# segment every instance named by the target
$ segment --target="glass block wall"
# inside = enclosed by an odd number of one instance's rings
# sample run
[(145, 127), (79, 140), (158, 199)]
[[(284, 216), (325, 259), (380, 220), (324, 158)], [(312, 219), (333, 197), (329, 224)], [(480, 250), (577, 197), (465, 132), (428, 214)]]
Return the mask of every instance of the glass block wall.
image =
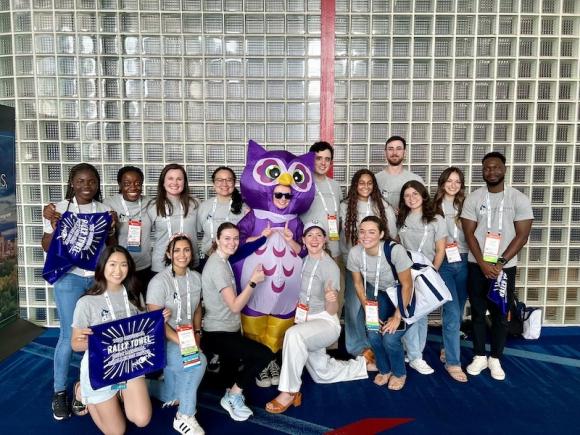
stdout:
[[(52, 290), (42, 279), (43, 252), (40, 247), (42, 203), (61, 199), (70, 166), (84, 160), (99, 167), (107, 195), (116, 192), (116, 171), (124, 164), (140, 165), (145, 173), (147, 194), (153, 195), (158, 174), (167, 162), (185, 163), (195, 195), (203, 199), (211, 193), (209, 176), (215, 167), (224, 163), (242, 172), (247, 139), (300, 153), (320, 137), (321, 53), (334, 49), (334, 108), (335, 176), (345, 187), (353, 173), (361, 167), (382, 168), (384, 140), (391, 134), (405, 135), (409, 141), (408, 163), (433, 187), (441, 170), (452, 163), (464, 169), (471, 188), (481, 185), (480, 158), (494, 148), (508, 157), (510, 183), (530, 196), (536, 217), (529, 244), (522, 252), (517, 282), (519, 296), (531, 305), (543, 307), (547, 324), (580, 324), (580, 113), (579, 65), (580, 3), (573, 0), (235, 0), (0, 0), (0, 102), (17, 108), (17, 147), (20, 285), (21, 316), (44, 325), (58, 325)], [(334, 3), (336, 41), (333, 48), (321, 45), (321, 3)]]

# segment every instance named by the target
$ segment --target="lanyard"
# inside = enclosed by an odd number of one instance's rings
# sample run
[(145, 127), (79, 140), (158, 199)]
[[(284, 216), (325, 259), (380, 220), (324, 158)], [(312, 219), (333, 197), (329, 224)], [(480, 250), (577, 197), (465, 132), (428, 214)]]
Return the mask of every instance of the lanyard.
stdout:
[[(175, 297), (177, 306), (177, 310), (176, 323), (178, 326), (181, 322), (182, 318), (182, 302), (178, 283), (177, 278), (173, 277), (174, 284), (175, 290)], [(191, 298), (189, 278), (189, 271), (187, 271), (185, 276), (186, 280), (186, 286), (187, 302), (186, 311), (187, 315), (188, 323), (191, 322), (192, 317), (191, 302)]]
[[(165, 218), (167, 226), (168, 234), (168, 239), (169, 237), (170, 239), (173, 234), (171, 224), (171, 217), (169, 213), (169, 208), (167, 204), (165, 206), (165, 210), (166, 216)], [(180, 219), (180, 228), (179, 233), (183, 233), (184, 225), (184, 213), (183, 206), (180, 201), (180, 208), (181, 212)]]
[[(456, 241), (458, 236), (458, 227), (455, 220), (455, 214), (451, 215), (451, 214), (448, 215), (445, 209), (445, 202), (444, 200), (441, 204), (444, 215), (447, 220), (448, 216), (450, 216), (452, 218), (454, 226), (453, 236), (453, 240)], [(455, 209), (452, 204), (452, 209), (455, 210)]]
[[(108, 291), (105, 291), (104, 295), (109, 311), (112, 320), (116, 320), (116, 316), (114, 310)], [(127, 317), (131, 317), (131, 313), (127, 292), (125, 287), (123, 285), (123, 297), (125, 306), (126, 314)]]
[[(121, 194), (121, 199), (122, 205), (124, 209), (125, 215), (128, 220), (133, 218), (135, 216), (131, 216), (129, 212), (128, 206)], [(138, 200), (139, 212), (139, 220), (141, 220), (142, 201), (141, 198)]]
[(418, 252), (421, 253), (423, 247), (426, 241), (428, 232), (427, 233), (428, 224), (426, 225), (424, 225), (424, 230), (422, 239), (418, 249)]
[[(72, 201), (77, 210), (77, 213), (81, 213), (80, 208), (80, 207), (75, 196), (73, 196)], [(96, 213), (96, 203), (95, 201), (91, 201), (92, 210), (91, 213)]]
[(371, 215), (371, 198), (369, 195), (367, 203), (367, 209), (365, 217), (367, 217)]
[[(309, 280), (307, 290), (306, 305), (309, 305), (309, 303), (311, 295), (311, 291), (314, 277), (315, 277), (316, 271), (320, 262), (320, 259), (317, 259), (315, 263), (311, 274)], [(306, 268), (307, 263), (310, 256), (307, 256), (302, 267), (301, 278)]]
[[(487, 218), (487, 227), (488, 233), (491, 229), (492, 223), (491, 212), (492, 214), (490, 199), (489, 191), (487, 191), (486, 196)], [(499, 219), (498, 230), (501, 234), (502, 229), (503, 217), (504, 204), (505, 196), (505, 189), (504, 194), (500, 203), (498, 214), (499, 214)]]
[[(374, 295), (375, 300), (377, 299), (380, 273), (380, 268), (382, 256), (381, 257), (382, 243), (379, 246), (379, 252), (375, 276)], [(362, 247), (363, 253), (363, 274), (365, 291), (366, 293), (367, 277), (367, 259), (366, 250)]]
[[(333, 191), (329, 181), (328, 182), (328, 178), (326, 178), (326, 182), (330, 193), (332, 197), (334, 205), (334, 214), (338, 214), (338, 207), (335, 195)], [(316, 191), (321, 200), (322, 203), (324, 208), (327, 215), (329, 215), (333, 214), (328, 209), (326, 202), (322, 193), (316, 184)]]
[[(213, 202), (212, 208), (210, 214), (208, 215), (208, 219), (210, 226), (210, 239), (213, 240), (214, 238), (214, 219), (217, 207), (218, 200), (216, 196)], [(228, 209), (228, 213), (225, 219), (225, 222), (230, 222), (230, 213), (232, 202), (230, 198)]]

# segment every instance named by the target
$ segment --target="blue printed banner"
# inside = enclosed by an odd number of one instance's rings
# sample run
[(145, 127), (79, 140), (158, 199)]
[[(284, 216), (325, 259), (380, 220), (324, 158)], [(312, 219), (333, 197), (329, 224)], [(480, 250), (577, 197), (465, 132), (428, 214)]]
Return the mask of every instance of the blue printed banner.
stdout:
[(508, 284), (507, 274), (502, 270), (496, 279), (489, 279), (490, 285), (489, 287), (488, 298), (497, 305), (498, 305), (501, 311), (504, 316), (507, 314), (508, 310), (507, 283)]
[(52, 284), (74, 266), (87, 270), (95, 271), (99, 255), (105, 245), (112, 219), (109, 212), (89, 214), (73, 213), (67, 210), (59, 220), (50, 244), (43, 270), (43, 276), (45, 280)]
[(163, 369), (166, 363), (164, 331), (164, 320), (161, 309), (123, 319), (105, 323), (91, 327), (93, 334), (89, 336), (88, 344), (89, 358), (89, 375), (92, 388), (96, 389), (117, 384), (145, 374)]

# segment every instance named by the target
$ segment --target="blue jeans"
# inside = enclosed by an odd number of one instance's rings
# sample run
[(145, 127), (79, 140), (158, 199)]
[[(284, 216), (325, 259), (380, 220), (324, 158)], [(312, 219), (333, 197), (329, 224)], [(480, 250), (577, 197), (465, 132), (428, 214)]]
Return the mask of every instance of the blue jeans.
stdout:
[(65, 391), (72, 354), (71, 341), (73, 316), (77, 301), (93, 283), (93, 277), (84, 277), (70, 273), (67, 273), (54, 283), (54, 297), (60, 321), (60, 332), (54, 355), (54, 392)]
[[(383, 334), (377, 331), (367, 331), (367, 335), (371, 346), (374, 353), (378, 370), (382, 374), (392, 373), (395, 377), (401, 377), (406, 375), (406, 371), (404, 359), (404, 351), (402, 343), (402, 338), (405, 331), (398, 331), (393, 334), (387, 333)], [(385, 321), (395, 313), (396, 309), (386, 293), (387, 292), (379, 291), (377, 297), (378, 302), (379, 318), (381, 321)], [(374, 291), (372, 285), (367, 285), (367, 298), (374, 299)]]
[(358, 356), (366, 349), (370, 347), (366, 332), (364, 313), (363, 309), (357, 295), (354, 285), (351, 272), (348, 269), (345, 274), (345, 298), (344, 307), (345, 329), (345, 344), (347, 352), (354, 356)]
[(407, 331), (404, 335), (403, 340), (409, 361), (412, 361), (423, 358), (422, 354), (426, 344), (428, 325), (428, 316), (425, 316), (420, 319), (408, 327)]
[(467, 297), (467, 280), (468, 272), (467, 253), (461, 255), (461, 262), (457, 262), (449, 263), (445, 258), (439, 270), (440, 274), (451, 293), (453, 299), (442, 306), (442, 325), (443, 343), (445, 350), (446, 364), (450, 366), (460, 365), (460, 328), (465, 304)]
[(175, 343), (167, 341), (166, 346), (166, 353), (167, 363), (164, 369), (164, 378), (162, 381), (156, 380), (152, 380), (149, 385), (150, 394), (164, 403), (175, 401), (179, 401), (178, 413), (185, 415), (192, 416), (196, 415), (197, 391), (201, 382), (207, 366), (207, 360), (204, 354), (200, 354), (201, 364), (187, 370), (184, 370), (179, 346)]

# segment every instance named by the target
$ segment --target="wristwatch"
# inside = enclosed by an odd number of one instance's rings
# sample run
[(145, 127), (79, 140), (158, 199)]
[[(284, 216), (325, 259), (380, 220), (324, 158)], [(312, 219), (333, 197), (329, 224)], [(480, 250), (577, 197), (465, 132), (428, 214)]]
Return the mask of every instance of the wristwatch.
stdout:
[(251, 281), (247, 284), (252, 288), (255, 288), (257, 285), (255, 282)]
[(503, 257), (499, 257), (497, 261), (497, 263), (503, 266), (504, 265), (509, 261), (507, 259)]

